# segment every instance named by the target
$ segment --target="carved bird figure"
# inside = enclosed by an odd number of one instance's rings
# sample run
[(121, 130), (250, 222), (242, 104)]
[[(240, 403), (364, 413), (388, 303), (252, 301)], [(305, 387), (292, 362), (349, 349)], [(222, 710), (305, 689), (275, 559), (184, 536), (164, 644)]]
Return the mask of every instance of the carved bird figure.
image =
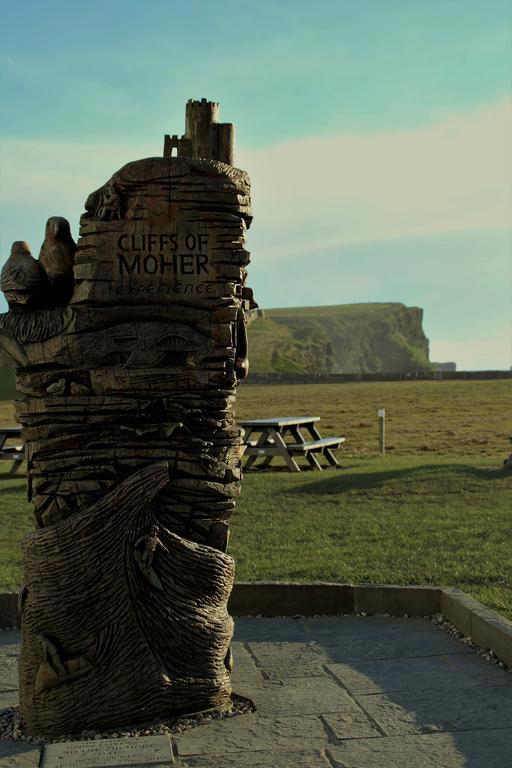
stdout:
[(11, 254), (0, 272), (0, 286), (6, 297), (9, 307), (32, 306), (37, 303), (40, 296), (46, 285), (46, 276), (44, 270), (40, 264), (32, 255), (28, 244), (24, 241), (17, 241), (12, 244)]
[(58, 381), (54, 382), (47, 387), (46, 390), (47, 393), (53, 395), (61, 395), (65, 393), (66, 383), (66, 379), (61, 377)]
[(91, 394), (91, 389), (86, 385), (80, 382), (70, 382), (70, 393), (77, 395), (86, 395)]
[(53, 306), (67, 304), (71, 298), (73, 291), (73, 268), (76, 245), (71, 235), (69, 222), (63, 217), (54, 216), (49, 218), (46, 225), (45, 238), (40, 250), (39, 261), (46, 271), (48, 283), (45, 299), (46, 306)]

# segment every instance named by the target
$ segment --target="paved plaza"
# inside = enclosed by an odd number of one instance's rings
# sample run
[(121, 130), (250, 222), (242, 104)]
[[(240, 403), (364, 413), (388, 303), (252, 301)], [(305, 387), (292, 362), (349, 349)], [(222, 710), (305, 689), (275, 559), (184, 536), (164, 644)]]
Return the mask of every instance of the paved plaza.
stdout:
[[(486, 661), (469, 648), (427, 619), (352, 616), (303, 618), (245, 618), (236, 620), (233, 683), (235, 691), (253, 700), (256, 712), (209, 722), (183, 732), (175, 738), (184, 768), (512, 768), (512, 674)], [(16, 703), (18, 632), (0, 632), (1, 651), (0, 708)], [(36, 768), (39, 751), (29, 744), (0, 741), (0, 767)]]

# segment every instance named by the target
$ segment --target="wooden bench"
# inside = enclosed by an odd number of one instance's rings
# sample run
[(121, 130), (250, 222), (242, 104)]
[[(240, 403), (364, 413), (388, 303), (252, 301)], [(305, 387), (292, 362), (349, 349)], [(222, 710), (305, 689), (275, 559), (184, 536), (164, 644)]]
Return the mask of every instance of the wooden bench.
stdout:
[[(291, 471), (298, 472), (300, 468), (295, 460), (298, 455), (303, 455), (314, 469), (323, 470), (315, 454), (319, 453), (325, 457), (331, 466), (336, 467), (340, 466), (332, 452), (341, 446), (345, 441), (345, 437), (334, 437), (322, 438), (315, 424), (321, 419), (316, 416), (304, 417), (280, 417), (239, 422), (246, 432), (244, 443), (247, 460), (244, 469), (249, 470), (258, 458), (264, 458), (263, 466), (268, 467), (276, 456), (284, 459)], [(299, 428), (304, 428), (312, 439), (306, 441)], [(261, 434), (257, 440), (252, 437), (256, 432)]]
[[(344, 437), (329, 437), (303, 443), (287, 443), (286, 446), (289, 451), (296, 452), (319, 451), (323, 453), (325, 448), (331, 447), (331, 448), (335, 449), (339, 448), (346, 438)], [(247, 440), (244, 445), (254, 448), (257, 446), (257, 440)], [(267, 440), (266, 446), (276, 444), (272, 437)], [(261, 453), (264, 453), (263, 448)]]
[(6, 442), (10, 439), (21, 437), (22, 432), (20, 427), (0, 427), (0, 460), (7, 460), (12, 462), (11, 473), (15, 472), (24, 460), (25, 456), (24, 446), (22, 444), (10, 445), (6, 445)]
[(288, 448), (293, 451), (302, 451), (317, 450), (323, 452), (324, 449), (330, 447), (335, 448), (339, 448), (344, 441), (345, 443), (345, 437), (329, 437), (327, 438), (323, 438), (308, 442), (296, 444), (288, 444)]
[(330, 437), (328, 438), (323, 438), (303, 443), (291, 444), (287, 444), (287, 449), (292, 453), (299, 453), (305, 455), (311, 465), (317, 469), (322, 470), (321, 466), (316, 458), (313, 454), (316, 452), (324, 455), (332, 466), (340, 466), (330, 449), (338, 449), (345, 440), (345, 437)]

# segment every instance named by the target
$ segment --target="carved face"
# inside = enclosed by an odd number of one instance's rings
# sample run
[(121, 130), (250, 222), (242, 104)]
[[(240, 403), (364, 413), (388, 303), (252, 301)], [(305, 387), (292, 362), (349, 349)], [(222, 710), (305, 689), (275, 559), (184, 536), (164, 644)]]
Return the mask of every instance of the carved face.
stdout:
[(81, 358), (89, 367), (117, 366), (129, 368), (180, 367), (195, 366), (206, 355), (212, 344), (209, 339), (192, 327), (178, 323), (136, 322), (117, 325), (103, 331), (86, 334), (79, 341)]

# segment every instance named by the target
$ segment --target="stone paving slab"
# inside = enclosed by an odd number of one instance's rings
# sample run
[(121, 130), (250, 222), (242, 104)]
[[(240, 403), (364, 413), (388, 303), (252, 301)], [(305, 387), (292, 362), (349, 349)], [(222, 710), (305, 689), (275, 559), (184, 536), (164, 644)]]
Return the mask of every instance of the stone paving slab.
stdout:
[[(0, 709), (15, 706), (18, 702), (18, 667), (19, 643), (21, 638), (19, 630), (11, 631), (0, 631)], [(0, 766), (2, 765), (1, 758), (2, 754), (0, 750)]]
[(322, 715), (322, 718), (336, 740), (349, 739), (374, 738), (380, 737), (385, 734), (377, 723), (373, 721), (362, 711), (355, 711), (339, 714)]
[(305, 620), (300, 618), (294, 619), (289, 617), (273, 618), (260, 617), (262, 618), (237, 618), (235, 621), (235, 640), (246, 643), (247, 641), (296, 642), (307, 642), (313, 638), (312, 633), (305, 627)]
[(264, 679), (261, 670), (256, 665), (253, 657), (243, 643), (235, 640), (232, 644), (232, 649), (234, 664), (231, 676), (232, 684), (235, 689), (241, 682), (248, 682), (261, 683)]
[[(512, 690), (509, 686), (499, 687), (476, 687), (449, 691), (440, 689), (424, 692), (420, 689), (415, 693), (375, 695), (358, 698), (358, 702), (388, 736), (436, 732), (451, 732), (483, 728), (490, 729), (512, 727)], [(512, 742), (510, 748), (510, 763), (512, 767)]]
[(1, 682), (0, 686), (3, 690), (18, 689), (18, 652), (11, 652), (7, 654), (0, 654), (1, 678)]
[(500, 685), (512, 685), (512, 674), (503, 674), (503, 669), (496, 664), (486, 663), (482, 663), (482, 657), (472, 652), (471, 654), (463, 656), (451, 656), (454, 666), (459, 667), (463, 670), (464, 674), (470, 677), (474, 683), (493, 686)]
[(253, 701), (258, 712), (274, 715), (288, 715), (292, 714), (309, 715), (316, 715), (328, 713), (351, 711), (358, 708), (353, 699), (333, 678), (323, 677), (289, 678), (285, 681), (272, 681), (264, 682), (258, 685), (239, 685), (236, 692), (248, 697)]
[[(243, 619), (244, 625), (239, 628), (237, 619), (237, 638), (250, 648), (263, 672), (271, 676), (281, 668), (293, 667), (297, 655), (307, 645), (327, 662), (331, 662), (423, 656), (457, 653), (472, 653), (468, 648), (446, 633), (442, 632), (431, 622), (425, 619), (406, 619), (408, 631), (403, 631), (403, 618), (375, 616), (361, 617), (351, 615), (340, 617), (323, 617), (290, 619), (252, 618)], [(319, 659), (309, 662), (314, 665)]]
[(17, 743), (4, 741), (0, 740), (0, 768), (39, 768), (40, 750), (33, 747), (25, 743)]
[[(319, 620), (318, 633), (315, 638), (328, 652), (332, 661), (339, 662), (362, 660), (425, 656), (456, 653), (472, 653), (467, 647), (448, 634), (441, 631), (431, 622), (425, 619), (399, 618), (376, 616), (361, 617), (355, 616), (343, 617), (342, 628), (335, 629), (334, 617), (327, 617)], [(315, 633), (315, 619), (307, 619), (304, 624)], [(403, 630), (406, 621), (407, 631)]]
[(10, 690), (0, 691), (0, 709), (2, 709), (14, 706), (18, 704), (18, 691), (14, 689), (8, 689)]
[(252, 655), (256, 660), (260, 674), (266, 679), (275, 679), (280, 680), (284, 678), (311, 676), (325, 676), (325, 666), (331, 659), (331, 654), (316, 642), (311, 641), (307, 643), (297, 642), (248, 642), (247, 645)]
[(265, 709), (265, 714), (253, 713), (231, 719), (227, 729), (225, 721), (215, 721), (201, 727), (184, 732), (177, 739), (179, 755), (183, 759), (190, 755), (207, 755), (214, 756), (232, 753), (243, 754), (247, 751), (262, 751), (283, 750), (292, 751), (306, 744), (310, 749), (326, 747), (328, 737), (323, 723), (319, 716), (303, 716), (295, 714), (271, 716)]
[(216, 756), (214, 759), (204, 756), (186, 758), (184, 762), (184, 768), (285, 768), (332, 768), (332, 763), (325, 753), (314, 750), (288, 751), (273, 751), (264, 751), (244, 752), (243, 757), (238, 753), (230, 755)]
[[(512, 674), (490, 664), (427, 619), (343, 616), (310, 618), (237, 619), (233, 647), (235, 662), (233, 677), (234, 690), (252, 699), (257, 707), (255, 713), (210, 722), (178, 734), (176, 741), (185, 768), (512, 768)], [(17, 693), (12, 687), (19, 632), (0, 632), (0, 694), (12, 703)], [(38, 751), (25, 744), (0, 741), (0, 768), (35, 768), (38, 764)]]
[(416, 657), (397, 659), (390, 659), (327, 665), (328, 669), (336, 679), (354, 695), (380, 693), (390, 691), (400, 692), (424, 690), (430, 688), (452, 691), (460, 687), (467, 687), (473, 684), (478, 684), (471, 675), (466, 673), (464, 665), (459, 665), (452, 654), (426, 657)]
[(512, 768), (512, 729), (493, 731), (491, 736), (483, 730), (452, 734), (448, 733), (418, 736), (412, 736), (354, 741), (348, 741), (337, 747), (328, 748), (327, 753), (332, 760), (331, 764), (337, 768)]

